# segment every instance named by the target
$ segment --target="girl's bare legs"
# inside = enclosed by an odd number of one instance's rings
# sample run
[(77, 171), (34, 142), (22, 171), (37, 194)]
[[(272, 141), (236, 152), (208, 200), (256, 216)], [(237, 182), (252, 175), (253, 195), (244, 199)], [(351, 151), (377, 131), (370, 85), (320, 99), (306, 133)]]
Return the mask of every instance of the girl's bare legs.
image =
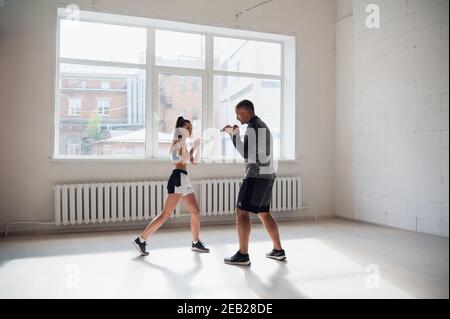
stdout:
[(189, 211), (191, 215), (191, 226), (192, 238), (194, 242), (198, 241), (199, 239), (200, 227), (200, 210), (194, 193), (192, 193), (187, 195), (182, 198), (184, 203)]
[(171, 215), (174, 211), (181, 197), (181, 194), (169, 194), (164, 205), (162, 212), (157, 217), (152, 220), (141, 235), (140, 237), (146, 241), (155, 231), (161, 227), (164, 223)]

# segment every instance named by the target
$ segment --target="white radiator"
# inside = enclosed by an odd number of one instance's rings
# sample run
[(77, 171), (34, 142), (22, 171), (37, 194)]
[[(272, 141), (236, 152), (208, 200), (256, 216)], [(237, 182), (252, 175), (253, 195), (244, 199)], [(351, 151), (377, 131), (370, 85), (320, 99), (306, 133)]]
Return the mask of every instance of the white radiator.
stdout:
[(242, 183), (242, 179), (211, 179), (209, 180), (204, 180), (200, 181), (201, 188), (200, 191), (200, 201), (201, 214), (209, 216), (218, 215), (224, 215), (233, 214), (235, 211), (235, 205), (239, 191), (239, 188)]
[[(58, 185), (54, 186), (55, 198), (55, 225), (71, 225), (80, 224), (136, 221), (152, 219), (161, 212), (167, 195), (166, 181), (159, 181), (155, 182), (92, 183), (88, 184), (74, 184)], [(237, 197), (242, 179), (210, 179), (192, 182), (199, 185), (198, 198), (202, 215), (206, 216), (227, 215), (234, 214)], [(273, 188), (272, 195), (271, 212), (301, 210), (301, 177), (277, 177)], [(181, 213), (179, 204), (171, 218), (179, 217)]]
[[(210, 216), (215, 215), (222, 215), (233, 214), (235, 211), (235, 205), (241, 184), (243, 179), (211, 179), (201, 181), (201, 208), (202, 214)], [(301, 207), (301, 182), (300, 177), (277, 177), (274, 184), (272, 191), (271, 211), (275, 212), (280, 211), (288, 211), (299, 210)]]
[[(54, 189), (55, 193), (55, 223), (58, 225), (62, 224), (67, 225), (109, 222), (135, 221), (153, 218), (162, 210), (167, 193), (166, 182), (135, 182), (113, 183), (80, 184), (62, 185), (56, 185)], [(172, 217), (179, 216), (180, 211), (178, 206), (175, 213)]]

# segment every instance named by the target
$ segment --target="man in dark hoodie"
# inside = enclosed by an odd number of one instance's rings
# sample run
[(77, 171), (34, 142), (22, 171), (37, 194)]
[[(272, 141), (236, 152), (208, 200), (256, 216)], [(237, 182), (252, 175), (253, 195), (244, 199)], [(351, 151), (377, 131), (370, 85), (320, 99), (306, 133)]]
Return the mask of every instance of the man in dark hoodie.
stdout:
[(285, 252), (281, 245), (278, 226), (274, 218), (270, 213), (270, 205), (272, 193), (272, 189), (276, 176), (273, 164), (272, 143), (273, 139), (270, 131), (266, 124), (255, 114), (254, 106), (252, 102), (248, 100), (243, 100), (236, 105), (235, 110), (237, 118), (241, 124), (248, 124), (243, 141), (241, 139), (239, 128), (236, 124), (233, 128), (229, 124), (221, 130), (229, 134), (235, 147), (239, 153), (245, 160), (245, 175), (239, 193), (236, 205), (237, 224), (237, 228), (239, 239), (239, 249), (235, 255), (224, 259), (224, 263), (239, 265), (250, 265), (250, 259), (248, 253), (248, 245), (251, 228), (250, 217), (249, 213), (257, 214), (264, 226), (273, 243), (273, 250), (265, 255), (266, 257), (278, 260), (286, 260)]

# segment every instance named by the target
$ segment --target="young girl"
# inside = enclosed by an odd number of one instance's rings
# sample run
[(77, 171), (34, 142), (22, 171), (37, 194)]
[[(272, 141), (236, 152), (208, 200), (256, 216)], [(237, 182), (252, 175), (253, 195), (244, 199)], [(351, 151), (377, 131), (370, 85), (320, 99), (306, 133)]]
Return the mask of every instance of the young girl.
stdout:
[(187, 163), (196, 164), (199, 154), (200, 139), (196, 139), (191, 150), (187, 151), (186, 139), (192, 135), (192, 123), (180, 116), (177, 120), (175, 130), (174, 138), (170, 148), (172, 162), (174, 163), (174, 169), (168, 181), (167, 187), (169, 195), (168, 196), (161, 214), (152, 220), (142, 234), (133, 241), (135, 248), (144, 256), (148, 255), (147, 241), (152, 234), (164, 224), (174, 211), (181, 198), (191, 214), (191, 224), (192, 240), (191, 250), (201, 252), (209, 252), (209, 249), (199, 240), (200, 224), (200, 212), (194, 192), (187, 173)]

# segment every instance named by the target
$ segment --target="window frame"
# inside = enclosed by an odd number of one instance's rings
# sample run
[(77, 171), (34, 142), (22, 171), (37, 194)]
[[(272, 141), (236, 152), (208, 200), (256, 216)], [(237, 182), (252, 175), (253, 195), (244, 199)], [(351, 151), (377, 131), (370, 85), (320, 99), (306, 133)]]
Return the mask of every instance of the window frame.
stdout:
[[(280, 134), (280, 152), (278, 160), (285, 161), (296, 160), (295, 149), (292, 144), (288, 146), (284, 138), (286, 131), (286, 121), (292, 121), (288, 124), (293, 134), (295, 130), (295, 121), (292, 116), (295, 112), (295, 37), (287, 35), (257, 32), (247, 30), (233, 29), (171, 21), (95, 12), (82, 10), (80, 14), (80, 22), (102, 23), (134, 27), (146, 28), (147, 33), (146, 64), (78, 59), (60, 57), (60, 21), (67, 18), (65, 8), (57, 8), (56, 39), (55, 101), (53, 148), (51, 158), (56, 160), (60, 159), (79, 160), (87, 159), (100, 160), (109, 159), (118, 160), (125, 159), (154, 160), (159, 161), (167, 159), (158, 156), (158, 127), (156, 118), (151, 115), (159, 109), (158, 83), (159, 73), (186, 76), (198, 76), (202, 78), (202, 104), (201, 108), (202, 130), (213, 126), (214, 90), (214, 75), (233, 76), (272, 80), (279, 80), (281, 85), (280, 100)], [(60, 65), (64, 63), (108, 67), (139, 69), (146, 71), (145, 108), (145, 149), (144, 156), (134, 157), (130, 155), (124, 157), (114, 156), (110, 157), (90, 155), (75, 156), (59, 154), (60, 93)], [(216, 37), (237, 38), (235, 39), (278, 43), (281, 50), (280, 75), (217, 70), (214, 69), (214, 38)], [(205, 69), (200, 69), (157, 65), (155, 54), (155, 30), (160, 30), (199, 34), (205, 36)], [(293, 149), (289, 153), (285, 152), (290, 146)]]
[[(68, 104), (68, 116), (72, 116), (74, 117), (82, 115), (82, 104), (83, 98), (81, 97), (69, 97), (67, 98)], [(79, 103), (75, 109), (76, 109), (76, 112), (71, 112), (73, 111), (71, 103), (71, 101), (78, 101)]]
[[(107, 97), (96, 97), (97, 107), (97, 114), (101, 117), (108, 117), (110, 116), (111, 102), (111, 98)], [(103, 103), (107, 102), (108, 106), (106, 108), (105, 105), (100, 105)], [(105, 110), (107, 110), (107, 113), (105, 113)]]
[(101, 85), (100, 89), (103, 90), (111, 90), (111, 82), (109, 81), (101, 81)]
[[(69, 151), (75, 147), (81, 152), (81, 140), (78, 138), (68, 138), (67, 144), (68, 152), (68, 153), (72, 153)], [(70, 156), (76, 156), (76, 154), (74, 154)], [(76, 140), (76, 143), (72, 142)]]

